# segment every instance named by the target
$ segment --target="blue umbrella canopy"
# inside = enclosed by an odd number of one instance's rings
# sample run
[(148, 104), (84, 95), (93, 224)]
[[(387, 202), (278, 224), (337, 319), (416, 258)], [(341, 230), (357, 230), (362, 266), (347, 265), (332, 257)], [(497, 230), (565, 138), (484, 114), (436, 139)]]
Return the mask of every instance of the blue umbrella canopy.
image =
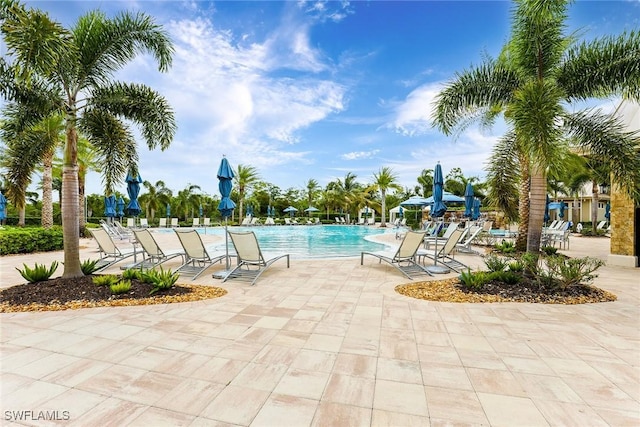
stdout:
[(562, 219), (563, 218), (564, 218), (565, 203), (562, 201), (561, 200), (559, 207), (558, 213), (558, 217)]
[(219, 190), (222, 198), (219, 204), (218, 209), (224, 219), (231, 216), (233, 210), (236, 206), (234, 202), (230, 198), (232, 187), (232, 180), (235, 175), (225, 156), (223, 158), (216, 176), (219, 180)]
[(477, 220), (480, 216), (480, 208), (481, 204), (480, 199), (474, 197), (473, 206), (472, 220)]
[(130, 200), (129, 204), (127, 206), (127, 213), (132, 216), (137, 216), (141, 213), (141, 208), (138, 202), (138, 197), (140, 190), (140, 183), (142, 183), (142, 179), (139, 174), (135, 176), (133, 176), (129, 173), (126, 178), (127, 186), (127, 190)]
[(464, 217), (469, 218), (473, 218), (474, 198), (474, 193), (472, 183), (468, 182), (464, 193), (465, 207)]
[(402, 218), (403, 216), (404, 210), (402, 206), (400, 206), (399, 211), (399, 217)]
[(550, 199), (548, 194), (547, 193), (546, 200), (544, 215), (544, 222), (548, 222), (550, 219), (549, 211)]
[(116, 200), (115, 195), (109, 195), (111, 196), (106, 196), (104, 199), (105, 206), (104, 215), (106, 217), (110, 217), (112, 218), (117, 216), (116, 213)]
[(123, 198), (121, 197), (119, 197), (116, 203), (116, 215), (119, 217), (123, 217), (124, 215), (124, 208), (125, 202)]
[(289, 206), (282, 211), (286, 213), (288, 212), (291, 215), (289, 216), (293, 216), (293, 213), (298, 211), (298, 209), (292, 206)]
[(434, 173), (433, 190), (433, 204), (431, 208), (431, 217), (442, 217), (446, 211), (447, 208), (443, 201), (443, 188), (444, 182), (442, 170), (440, 163), (437, 163)]
[(203, 209), (202, 205), (199, 205), (199, 217), (203, 217)]
[(610, 218), (610, 214), (611, 206), (610, 202), (607, 202), (606, 206), (605, 204), (605, 217), (608, 221)]
[(421, 207), (429, 205), (430, 203), (428, 199), (418, 196), (413, 196), (408, 199), (400, 203), (401, 206), (412, 207)]
[(0, 191), (0, 221), (6, 219), (6, 208), (7, 200), (5, 196)]
[[(459, 203), (465, 202), (465, 199), (452, 193), (443, 190), (442, 195), (442, 201), (446, 203), (452, 202)], [(432, 205), (434, 200), (432, 195), (431, 197), (427, 198), (428, 204)]]
[(167, 218), (171, 217), (171, 207), (169, 203), (167, 203), (166, 206), (166, 216)]
[(250, 216), (249, 215), (253, 216), (253, 206), (249, 205), (248, 204), (246, 211), (246, 215)]

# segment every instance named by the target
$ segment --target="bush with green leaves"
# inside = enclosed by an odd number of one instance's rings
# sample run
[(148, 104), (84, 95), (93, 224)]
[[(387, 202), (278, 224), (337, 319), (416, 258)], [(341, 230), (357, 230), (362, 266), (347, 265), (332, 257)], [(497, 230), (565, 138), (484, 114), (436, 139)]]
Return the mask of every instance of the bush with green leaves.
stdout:
[(153, 288), (150, 292), (150, 296), (151, 295), (162, 290), (166, 290), (172, 288), (179, 278), (179, 272), (173, 272), (170, 270), (163, 270), (161, 266), (159, 270), (151, 270), (147, 271), (144, 275), (144, 281), (149, 280), (149, 283), (153, 283)]
[(510, 285), (514, 285), (520, 283), (523, 279), (522, 274), (511, 271), (496, 271), (489, 274), (490, 279), (496, 281), (504, 283)]
[(538, 263), (540, 258), (536, 254), (529, 252), (525, 252), (520, 256), (519, 260), (523, 266), (523, 271), (524, 275), (530, 277), (537, 277), (540, 269)]
[(542, 252), (547, 256), (553, 256), (557, 254), (558, 248), (557, 248), (553, 246), (543, 246), (541, 249)]
[(496, 250), (504, 254), (508, 254), (516, 252), (515, 243), (507, 240), (503, 240), (500, 244), (496, 244), (495, 246)]
[(486, 257), (484, 261), (487, 267), (490, 272), (503, 271), (507, 268), (508, 264), (508, 259), (494, 255), (493, 254)]
[(24, 268), (23, 270), (16, 267), (16, 270), (18, 270), (24, 279), (30, 283), (34, 283), (44, 281), (49, 279), (53, 274), (56, 270), (59, 265), (57, 261), (53, 261), (50, 267), (48, 269), (44, 264), (40, 265), (36, 263), (34, 268), (30, 268), (25, 264), (23, 264)]
[(582, 284), (586, 284), (592, 281), (598, 275), (592, 274), (604, 264), (603, 260), (589, 257), (565, 259), (564, 257), (556, 256), (552, 256), (545, 259), (548, 275), (550, 275), (556, 283), (562, 289), (566, 289), (572, 286)]
[(86, 260), (81, 263), (81, 269), (84, 275), (90, 275), (97, 269), (97, 265), (99, 261), (100, 260)]
[(463, 271), (459, 276), (459, 279), (462, 285), (467, 288), (477, 290), (481, 289), (486, 283), (490, 281), (490, 277), (486, 272), (480, 271), (476, 272), (472, 272), (469, 268), (467, 271)]
[(124, 270), (122, 273), (122, 278), (131, 280), (132, 279), (139, 280), (143, 280), (145, 273), (138, 269), (132, 268), (131, 268)]
[(129, 292), (131, 288), (131, 281), (129, 280), (122, 280), (118, 282), (110, 285), (110, 289), (112, 293), (117, 295)]
[(47, 252), (61, 250), (63, 249), (63, 238), (62, 229), (59, 225), (46, 229), (41, 227), (11, 228), (4, 229), (0, 236), (0, 255), (18, 254), (22, 254), (38, 252)]
[(92, 278), (92, 282), (97, 286), (110, 286), (117, 283), (120, 280), (118, 276), (114, 275), (97, 275)]
[(519, 260), (515, 260), (517, 261), (510, 262), (507, 267), (508, 267), (508, 271), (510, 271), (516, 273), (522, 273), (524, 270), (524, 264)]

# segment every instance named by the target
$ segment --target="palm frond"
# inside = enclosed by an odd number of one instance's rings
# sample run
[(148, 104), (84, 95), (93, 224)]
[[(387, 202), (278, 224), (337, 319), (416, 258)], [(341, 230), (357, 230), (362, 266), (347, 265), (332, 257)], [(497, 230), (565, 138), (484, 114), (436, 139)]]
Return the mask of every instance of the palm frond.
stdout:
[(163, 150), (168, 148), (177, 128), (173, 111), (165, 98), (155, 91), (145, 85), (117, 82), (110, 85), (98, 88), (94, 92), (89, 105), (94, 108), (102, 108), (116, 116), (131, 120), (142, 127), (142, 134), (150, 150), (159, 146)]
[(616, 36), (610, 36), (601, 38), (588, 42), (584, 42), (568, 50), (564, 62), (558, 71), (558, 83), (565, 91), (570, 100), (585, 100), (592, 97), (605, 97), (614, 94), (622, 94), (624, 98), (640, 99), (640, 31), (632, 31)]
[(518, 146), (515, 134), (514, 132), (509, 132), (496, 143), (487, 164), (487, 184), (488, 188), (487, 197), (488, 204), (502, 210), (508, 220), (513, 221), (517, 220), (518, 216), (518, 194), (520, 178), (520, 169), (518, 157)]

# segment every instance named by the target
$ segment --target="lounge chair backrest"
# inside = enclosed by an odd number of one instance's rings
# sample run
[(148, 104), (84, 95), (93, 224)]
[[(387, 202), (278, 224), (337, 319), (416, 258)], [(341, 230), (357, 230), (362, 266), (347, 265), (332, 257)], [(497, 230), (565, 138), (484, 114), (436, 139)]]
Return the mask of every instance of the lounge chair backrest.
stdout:
[(152, 256), (160, 257), (164, 255), (162, 251), (155, 240), (153, 236), (149, 231), (145, 229), (139, 230), (134, 230), (134, 233), (137, 240), (141, 245), (145, 252)]
[(127, 218), (127, 226), (128, 228), (132, 228), (135, 227), (135, 219), (133, 218)]
[(176, 233), (182, 245), (185, 252), (189, 258), (200, 259), (208, 259), (209, 256), (204, 245), (200, 236), (196, 230), (182, 231), (174, 230)]
[(403, 240), (394, 258), (395, 260), (399, 260), (410, 259), (414, 257), (418, 249), (422, 243), (426, 232), (423, 231), (419, 232), (412, 231), (408, 231), (405, 235)]
[(254, 232), (228, 232), (231, 238), (237, 254), (240, 259), (246, 262), (253, 263), (263, 263), (264, 259)]
[(493, 221), (485, 221), (483, 224), (482, 230), (486, 232), (489, 232), (492, 228)]
[(167, 219), (163, 217), (162, 216), (159, 220), (159, 227), (167, 227)]
[(171, 218), (171, 227), (178, 227), (179, 225), (179, 223), (178, 218)]
[(198, 227), (200, 225), (199, 222), (199, 218), (193, 218), (193, 222), (192, 226), (194, 227)]
[(206, 217), (203, 220), (203, 224), (205, 227), (210, 226), (210, 218)]
[(119, 254), (121, 253), (115, 244), (110, 236), (105, 229), (90, 229), (90, 231), (94, 237), (102, 252), (106, 254)]
[(459, 226), (459, 224), (455, 222), (451, 222), (453, 223), (450, 223), (445, 232), (443, 235), (443, 239), (448, 239)]
[(147, 218), (141, 218), (140, 221), (140, 227), (148, 227), (148, 222)]
[(450, 255), (455, 248), (457, 244), (461, 238), (464, 230), (457, 227), (451, 234), (445, 243), (440, 253), (444, 255)]

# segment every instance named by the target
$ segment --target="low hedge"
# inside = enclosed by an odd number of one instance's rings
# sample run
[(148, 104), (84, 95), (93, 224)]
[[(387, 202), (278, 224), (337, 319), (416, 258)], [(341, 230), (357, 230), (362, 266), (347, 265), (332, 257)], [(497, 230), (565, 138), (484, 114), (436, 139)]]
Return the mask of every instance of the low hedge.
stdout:
[(55, 251), (63, 249), (63, 232), (61, 226), (53, 226), (52, 228), (46, 229), (39, 227), (30, 227), (20, 228), (6, 227), (0, 231), (0, 255), (19, 254), (39, 252)]

